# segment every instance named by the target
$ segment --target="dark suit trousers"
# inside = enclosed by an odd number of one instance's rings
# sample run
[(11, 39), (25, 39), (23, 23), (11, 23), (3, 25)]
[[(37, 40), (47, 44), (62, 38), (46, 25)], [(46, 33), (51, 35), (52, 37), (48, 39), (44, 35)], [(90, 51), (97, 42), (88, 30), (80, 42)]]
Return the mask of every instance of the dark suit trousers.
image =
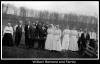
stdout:
[(80, 37), (79, 36), (78, 42), (77, 40), (79, 51), (80, 51), (82, 47), (82, 41)]
[(45, 43), (46, 39), (44, 38), (45, 39), (41, 39), (40, 42), (40, 46), (43, 50), (45, 47)]
[(28, 47), (32, 47), (33, 39), (29, 38), (26, 37), (25, 40), (25, 45)]
[(17, 47), (20, 43), (21, 39), (21, 34), (16, 34), (15, 37), (15, 43)]

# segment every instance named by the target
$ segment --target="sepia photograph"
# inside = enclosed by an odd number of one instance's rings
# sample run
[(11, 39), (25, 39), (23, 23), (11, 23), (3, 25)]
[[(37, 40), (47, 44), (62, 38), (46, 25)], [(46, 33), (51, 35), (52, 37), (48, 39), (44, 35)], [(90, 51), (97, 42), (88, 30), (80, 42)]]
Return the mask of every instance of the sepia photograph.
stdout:
[(99, 58), (99, 2), (97, 1), (1, 1), (1, 60), (48, 60), (46, 59), (51, 60), (98, 60)]

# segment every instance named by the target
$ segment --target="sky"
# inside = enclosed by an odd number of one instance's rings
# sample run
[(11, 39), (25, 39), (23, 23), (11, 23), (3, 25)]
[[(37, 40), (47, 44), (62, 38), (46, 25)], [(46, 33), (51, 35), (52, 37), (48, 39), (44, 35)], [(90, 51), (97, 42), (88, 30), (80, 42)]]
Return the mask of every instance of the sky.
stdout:
[(8, 3), (13, 5), (17, 7), (21, 7), (22, 6), (26, 7), (30, 9), (42, 10), (53, 11), (51, 12), (65, 13), (70, 13), (79, 14), (91, 16), (99, 16), (99, 2), (97, 1), (2, 1), (2, 3)]

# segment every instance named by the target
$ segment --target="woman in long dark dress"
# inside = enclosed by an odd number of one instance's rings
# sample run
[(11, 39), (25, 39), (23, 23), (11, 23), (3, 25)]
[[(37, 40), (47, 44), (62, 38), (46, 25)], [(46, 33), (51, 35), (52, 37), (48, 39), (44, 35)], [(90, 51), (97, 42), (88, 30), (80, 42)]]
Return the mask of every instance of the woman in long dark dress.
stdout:
[(12, 35), (13, 37), (13, 26), (12, 28), (11, 23), (7, 23), (9, 24), (4, 28), (3, 36), (2, 45), (5, 46), (13, 46), (13, 40)]

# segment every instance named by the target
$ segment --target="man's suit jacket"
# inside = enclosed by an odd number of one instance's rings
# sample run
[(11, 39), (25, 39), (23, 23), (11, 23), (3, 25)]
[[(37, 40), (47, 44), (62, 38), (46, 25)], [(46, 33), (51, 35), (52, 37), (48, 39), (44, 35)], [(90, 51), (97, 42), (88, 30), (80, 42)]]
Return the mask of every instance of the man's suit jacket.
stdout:
[(15, 37), (16, 36), (20, 35), (21, 37), (22, 33), (22, 25), (21, 28), (19, 24), (16, 28), (16, 30), (15, 35), (16, 33)]
[(33, 32), (31, 24), (28, 28), (28, 25), (25, 25), (25, 38), (33, 38)]
[(89, 42), (90, 38), (90, 35), (87, 33), (85, 38), (85, 33), (83, 33), (82, 32), (81, 37), (82, 44), (85, 48), (88, 40)]

